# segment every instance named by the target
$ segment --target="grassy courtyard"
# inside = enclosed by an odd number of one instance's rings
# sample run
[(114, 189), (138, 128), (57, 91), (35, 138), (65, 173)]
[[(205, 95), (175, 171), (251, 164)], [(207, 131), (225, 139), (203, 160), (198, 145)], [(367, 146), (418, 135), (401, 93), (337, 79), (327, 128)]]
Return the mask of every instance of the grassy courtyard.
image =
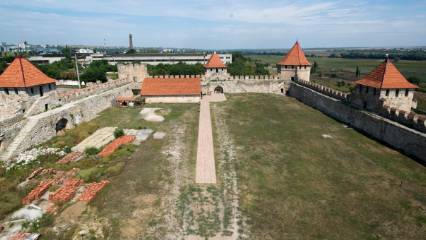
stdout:
[[(21, 207), (21, 199), (37, 185), (33, 184), (23, 189), (16, 187), (33, 171), (39, 167), (50, 168), (67, 171), (73, 168), (81, 169), (76, 177), (83, 179), (86, 183), (108, 179), (111, 183), (88, 205), (79, 202), (74, 204), (67, 203), (59, 207), (59, 213), (54, 216), (48, 214), (43, 218), (50, 219), (35, 227), (30, 225), (28, 231), (42, 233), (41, 239), (71, 239), (77, 235), (80, 230), (88, 231), (84, 239), (134, 239), (142, 236), (151, 239), (160, 239), (174, 230), (178, 223), (168, 221), (170, 214), (174, 214), (175, 204), (167, 205), (163, 203), (169, 198), (174, 201), (178, 198), (180, 186), (191, 180), (195, 163), (196, 138), (198, 122), (198, 104), (168, 104), (164, 105), (156, 104), (147, 107), (162, 107), (159, 113), (165, 117), (165, 122), (149, 122), (142, 119), (139, 114), (141, 108), (110, 108), (103, 112), (94, 120), (84, 123), (73, 129), (66, 131), (64, 135), (55, 137), (42, 146), (62, 148), (72, 147), (100, 128), (113, 126), (125, 129), (135, 129), (150, 128), (156, 131), (163, 131), (168, 135), (162, 140), (149, 139), (138, 146), (132, 145), (124, 145), (109, 157), (101, 158), (94, 156), (87, 156), (76, 162), (65, 164), (55, 163), (61, 157), (54, 155), (48, 155), (42, 156), (34, 163), (7, 171), (0, 171), (0, 182), (3, 186), (0, 190), (0, 221), (10, 213)], [(176, 185), (178, 180), (180, 185)]]
[[(223, 119), (234, 144), (233, 148), (236, 153), (235, 167), (240, 195), (240, 207), (247, 226), (241, 230), (249, 235), (251, 239), (422, 239), (426, 234), (426, 168), (411, 159), (361, 134), (291, 98), (260, 94), (230, 95), (227, 102), (214, 104), (213, 113), (218, 119)], [(222, 134), (216, 123), (215, 138)], [(223, 156), (218, 155), (216, 160), (220, 162)]]

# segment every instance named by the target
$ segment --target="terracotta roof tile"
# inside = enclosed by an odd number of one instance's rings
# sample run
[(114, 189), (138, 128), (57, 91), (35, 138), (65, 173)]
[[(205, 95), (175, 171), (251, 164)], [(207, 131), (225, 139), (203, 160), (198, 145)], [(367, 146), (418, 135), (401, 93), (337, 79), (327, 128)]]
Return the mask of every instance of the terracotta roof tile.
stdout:
[(170, 78), (145, 78), (142, 84), (141, 95), (144, 96), (181, 96), (196, 95), (200, 95), (201, 89), (201, 81), (199, 77), (183, 78), (176, 78), (172, 77)]
[(414, 89), (419, 87), (409, 82), (399, 71), (396, 67), (390, 60), (386, 60), (370, 73), (360, 80), (356, 81), (356, 83), (362, 85), (380, 89), (396, 89), (400, 88), (407, 89)]
[(16, 57), (13, 62), (9, 65), (0, 77), (0, 87), (19, 87), (19, 88), (36, 86), (45, 84), (54, 83), (56, 82), (55, 79), (50, 78), (42, 72), (26, 59), (21, 57)]
[(220, 57), (217, 53), (213, 53), (208, 61), (204, 66), (206, 68), (226, 68), (226, 66), (220, 58)]
[(297, 41), (287, 54), (287, 55), (283, 57), (283, 59), (277, 64), (279, 65), (298, 66), (308, 66), (311, 64), (310, 63), (305, 56), (305, 55), (298, 41)]

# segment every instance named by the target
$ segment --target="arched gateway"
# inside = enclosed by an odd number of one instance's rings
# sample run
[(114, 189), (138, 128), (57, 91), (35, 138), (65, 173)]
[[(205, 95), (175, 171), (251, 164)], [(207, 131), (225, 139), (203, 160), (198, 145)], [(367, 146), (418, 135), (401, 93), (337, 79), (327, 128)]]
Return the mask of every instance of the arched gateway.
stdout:
[(222, 87), (221, 86), (217, 86), (214, 90), (214, 93), (224, 93), (224, 91)]

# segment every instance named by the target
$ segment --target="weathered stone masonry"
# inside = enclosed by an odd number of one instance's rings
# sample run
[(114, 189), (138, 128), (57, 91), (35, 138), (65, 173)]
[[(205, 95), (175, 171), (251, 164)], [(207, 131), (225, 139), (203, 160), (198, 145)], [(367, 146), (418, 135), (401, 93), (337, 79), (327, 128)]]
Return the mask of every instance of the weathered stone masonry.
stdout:
[(367, 134), (372, 137), (393, 147), (408, 155), (420, 160), (424, 163), (426, 163), (426, 134), (407, 127), (400, 124), (379, 116), (370, 112), (362, 111), (343, 103), (342, 101), (323, 94), (312, 89), (294, 82), (292, 82), (289, 91), (289, 95), (310, 106), (332, 117), (353, 127), (358, 130)]
[[(83, 122), (89, 121), (96, 117), (98, 113), (112, 106), (113, 101), (117, 96), (124, 95), (128, 95), (132, 94), (133, 84), (128, 84), (123, 86), (75, 101), (71, 102), (60, 107), (43, 113), (26, 118), (22, 124), (10, 126), (4, 134), (5, 136), (3, 144), (10, 143), (2, 148), (8, 148), (0, 156), (1, 160), (6, 161), (20, 152), (42, 143), (57, 135), (57, 132), (65, 128), (71, 128)], [(5, 138), (7, 137), (15, 137), (13, 138)]]

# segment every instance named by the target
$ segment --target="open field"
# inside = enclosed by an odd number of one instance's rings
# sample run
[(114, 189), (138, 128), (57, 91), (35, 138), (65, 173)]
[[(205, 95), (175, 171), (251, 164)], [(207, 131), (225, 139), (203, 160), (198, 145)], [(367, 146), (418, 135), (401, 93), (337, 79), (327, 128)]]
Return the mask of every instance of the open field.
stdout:
[[(422, 239), (426, 234), (426, 170), (424, 166), (401, 154), (310, 108), (291, 98), (260, 94), (249, 95), (228, 95), (228, 102), (216, 103), (213, 108), (213, 114), (216, 119), (223, 119), (233, 143), (230, 147), (235, 155), (234, 161), (240, 194), (239, 204), (247, 226), (240, 231), (249, 233), (250, 239)], [(215, 137), (223, 136), (223, 128), (214, 127)], [(220, 153), (216, 159), (225, 158)]]
[[(339, 58), (317, 57), (308, 57), (310, 63), (317, 62), (320, 71), (329, 72), (349, 72), (353, 73), (353, 80), (355, 80), (355, 72), (357, 65), (360, 69), (362, 75), (370, 72), (372, 70), (384, 60), (366, 59), (349, 59)], [(426, 83), (426, 61), (413, 61), (401, 60), (395, 63), (395, 64), (400, 70), (407, 78), (412, 76), (417, 77), (422, 81)], [(275, 64), (281, 60), (283, 56), (273, 55), (247, 55), (248, 57), (259, 60), (264, 63), (271, 64)], [(343, 79), (346, 80), (352, 80), (350, 79)]]

